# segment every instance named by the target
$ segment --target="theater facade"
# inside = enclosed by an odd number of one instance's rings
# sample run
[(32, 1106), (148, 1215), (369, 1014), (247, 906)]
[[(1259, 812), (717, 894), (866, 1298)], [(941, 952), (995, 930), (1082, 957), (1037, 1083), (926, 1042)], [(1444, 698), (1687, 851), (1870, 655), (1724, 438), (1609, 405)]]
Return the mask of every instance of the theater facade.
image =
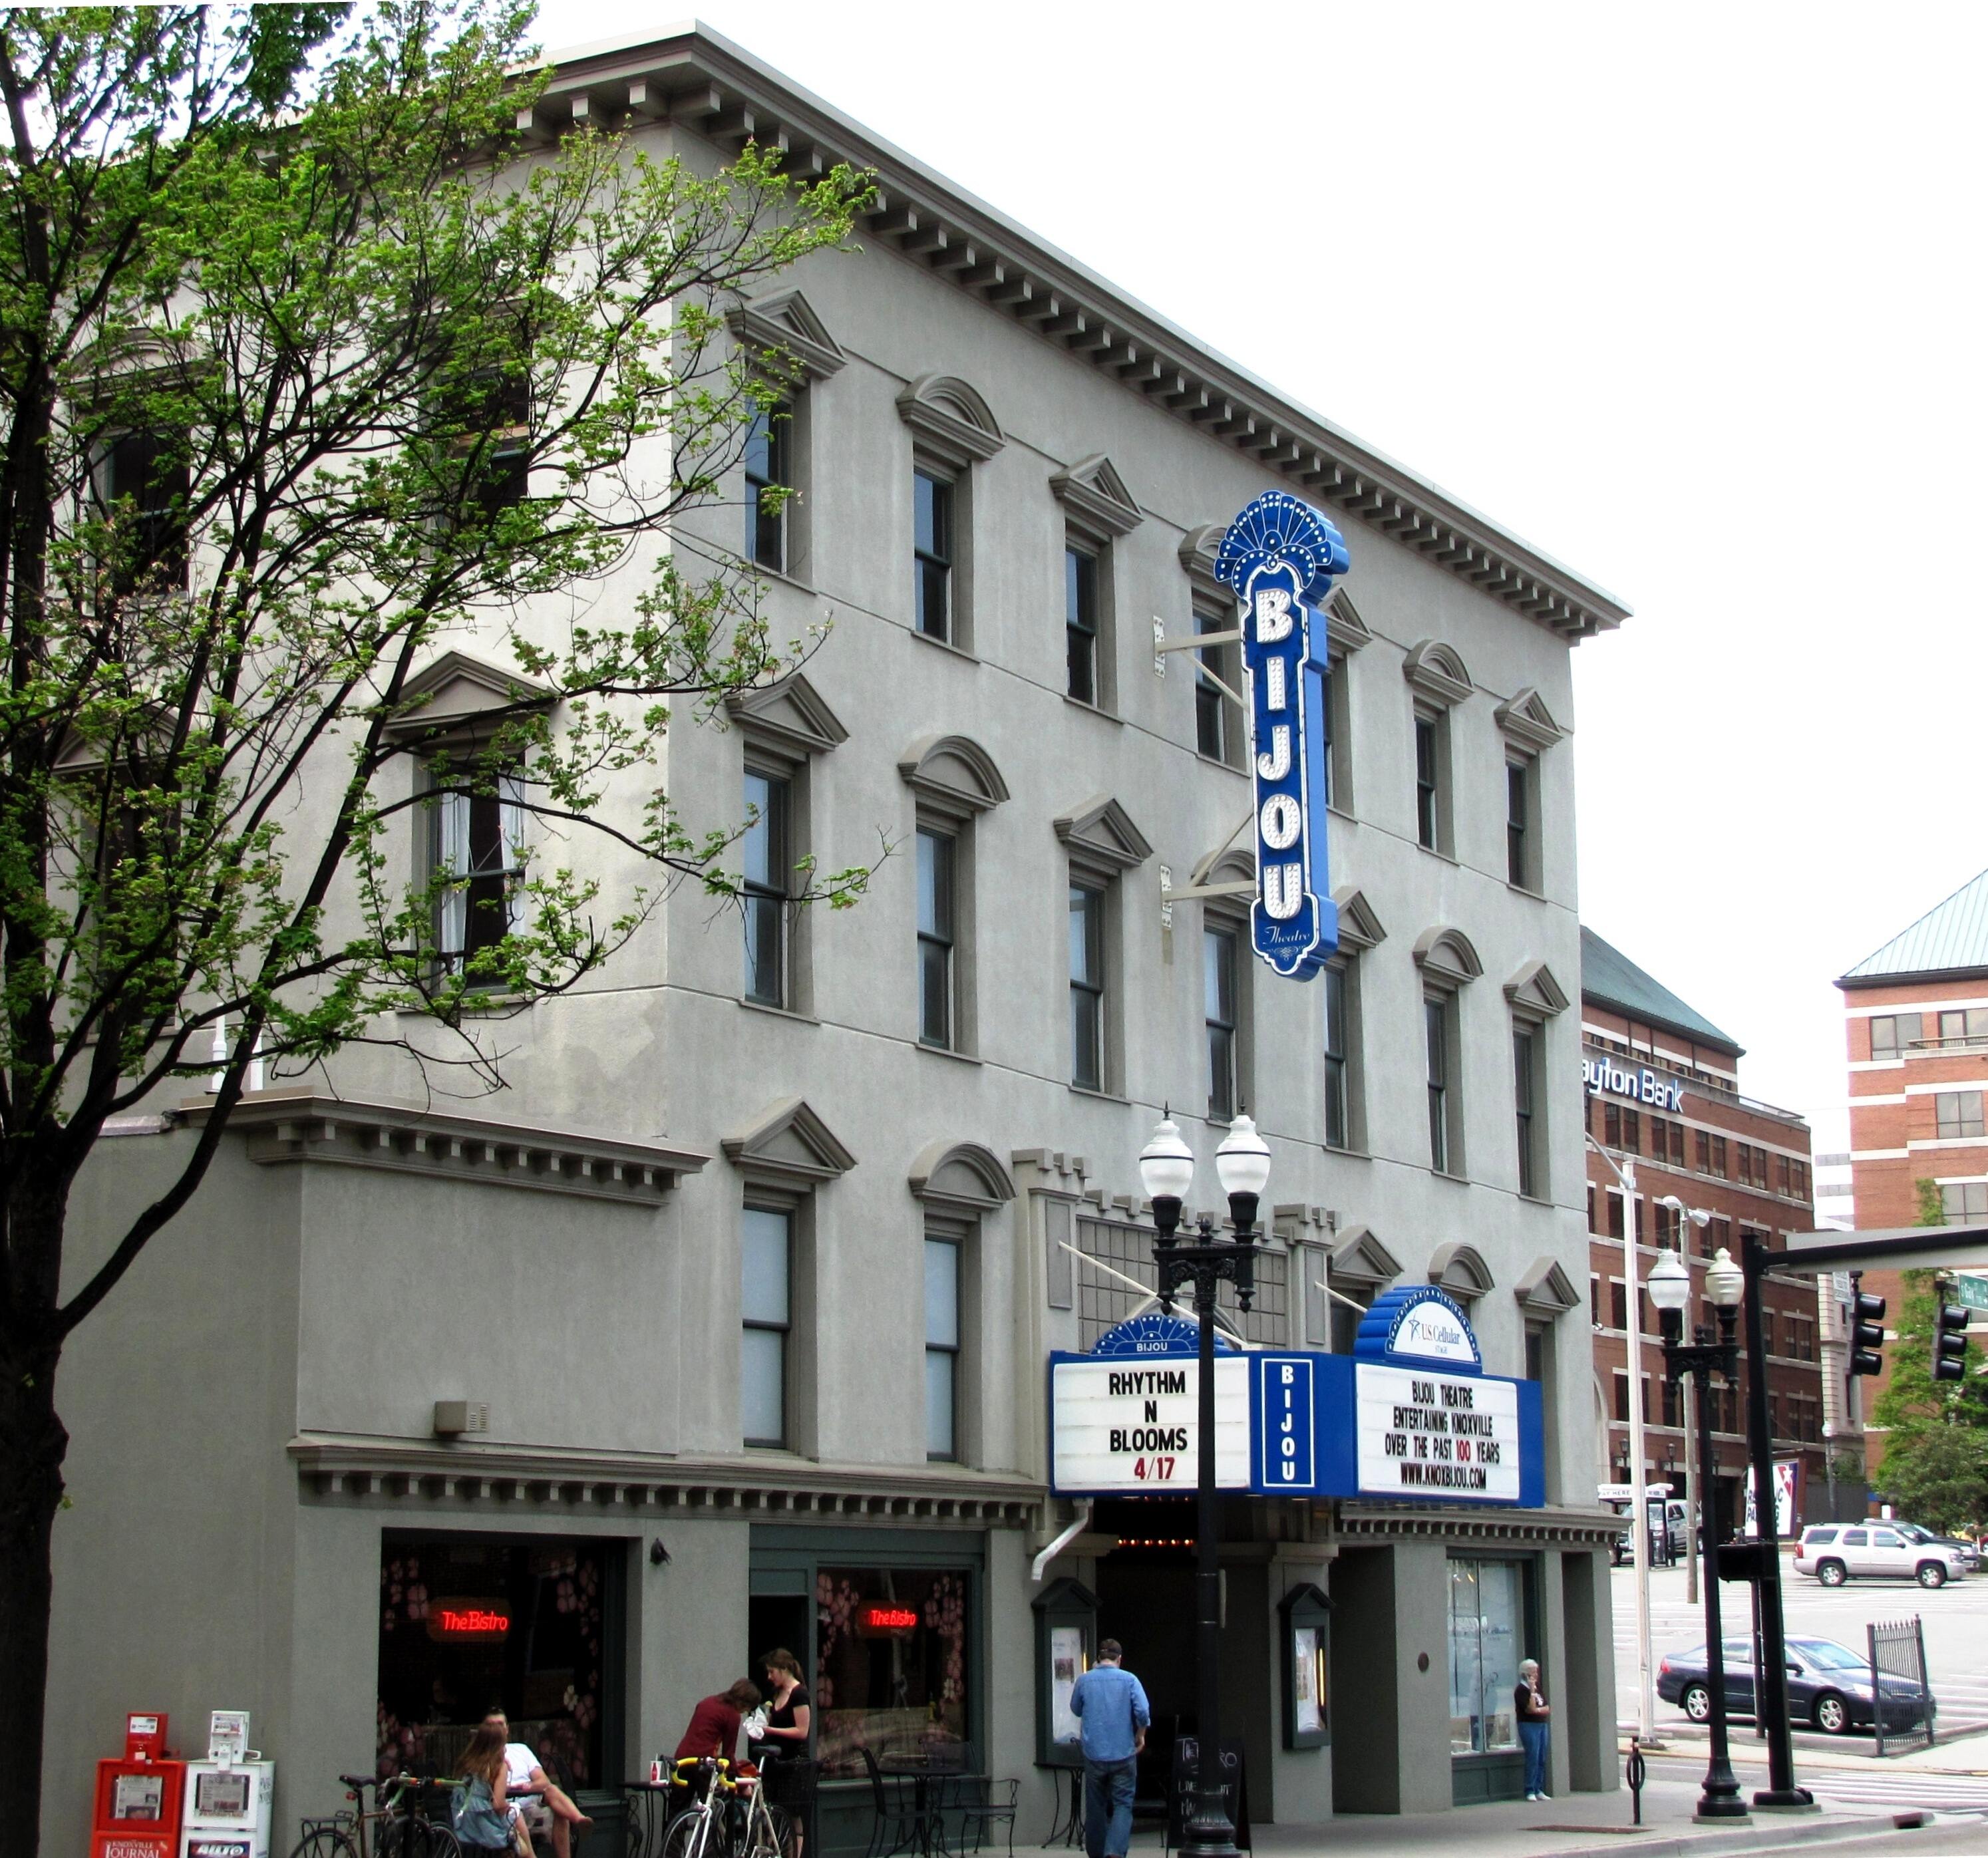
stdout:
[[(94, 1758), (117, 1752), (124, 1711), (246, 1709), (276, 1770), (278, 1836), (341, 1804), (340, 1770), (448, 1768), (493, 1701), (617, 1839), (626, 1787), (674, 1746), (695, 1704), (786, 1647), (806, 1666), (816, 1705), (822, 1839), (846, 1850), (867, 1838), (867, 1755), (1021, 1782), (1022, 1836), (1040, 1838), (1068, 1796), (1067, 1685), (1106, 1635), (1123, 1640), (1161, 1725), (1141, 1797), (1163, 1796), (1173, 1736), (1193, 1731), (1188, 1481), (1121, 1476), (1124, 1432), (1173, 1433), (1191, 1381), (1170, 1350), (1110, 1365), (1131, 1324), (1160, 1319), (1139, 1152), (1169, 1110), (1199, 1159), (1187, 1216), (1224, 1219), (1213, 1151), (1246, 1107), (1272, 1151), (1254, 1298), (1221, 1309), (1237, 1474), (1222, 1498), (1226, 1731), (1239, 1740), (1253, 1823), (1459, 1807), (1521, 1790), (1510, 1692), (1521, 1657), (1538, 1657), (1554, 1708), (1554, 1791), (1617, 1785), (1606, 1517), (1596, 1506), (1583, 1155), (1570, 651), (1627, 617), (1611, 596), (1255, 378), (721, 37), (696, 29), (562, 61), (532, 127), (624, 121), (654, 153), (715, 168), (749, 136), (877, 174), (875, 208), (851, 248), (816, 254), (730, 319), (735, 340), (794, 358), (793, 394), (698, 539), (756, 575), (779, 637), (827, 630), (803, 669), (707, 726), (673, 724), (663, 772), (681, 814), (759, 824), (743, 839), (744, 912), (687, 889), (585, 988), (509, 1014), (502, 1095), (437, 1100), (392, 1052), (358, 1050), (247, 1097), (199, 1196), (73, 1343), (63, 1369), (73, 1508), (59, 1519), (46, 1798), (49, 1850), (79, 1846)], [(1335, 525), (1348, 559), (1318, 615), (1308, 809), (1337, 936), (1301, 979), (1253, 953), (1254, 796), (1233, 592), (1215, 572), (1227, 525), (1265, 491), (1286, 492)], [(123, 1123), (76, 1187), (77, 1264), (198, 1136), (208, 1107), (197, 1094)], [(436, 713), (473, 718), (509, 669), (496, 635), (465, 638), (428, 669)], [(1104, 1422), (1097, 1476), (1071, 1471), (1054, 1377), (1072, 1370), (1131, 1415)], [(796, 867), (862, 864), (894, 846), (859, 907), (830, 917), (791, 907)], [(1404, 1309), (1449, 1326), (1456, 1354), (1416, 1356), (1393, 1323)], [(746, 521), (747, 469), (798, 492), (773, 521)]]

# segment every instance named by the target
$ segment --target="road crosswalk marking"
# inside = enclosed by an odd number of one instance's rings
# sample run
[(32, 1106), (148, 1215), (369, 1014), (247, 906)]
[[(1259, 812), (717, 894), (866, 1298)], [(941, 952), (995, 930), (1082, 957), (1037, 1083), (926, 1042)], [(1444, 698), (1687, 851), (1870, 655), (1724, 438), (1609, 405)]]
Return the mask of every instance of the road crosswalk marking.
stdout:
[(1872, 1804), (1955, 1811), (1980, 1811), (1988, 1808), (1988, 1778), (1891, 1769), (1866, 1774), (1834, 1769), (1803, 1771), (1797, 1758), (1796, 1779), (1822, 1799), (1851, 1804)]

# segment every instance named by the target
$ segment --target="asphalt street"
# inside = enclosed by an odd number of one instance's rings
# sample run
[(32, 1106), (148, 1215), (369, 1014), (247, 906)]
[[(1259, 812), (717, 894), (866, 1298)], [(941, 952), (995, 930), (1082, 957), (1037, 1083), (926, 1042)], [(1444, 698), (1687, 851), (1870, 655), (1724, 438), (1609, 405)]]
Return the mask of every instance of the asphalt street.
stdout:
[[(1988, 1573), (1932, 1591), (1911, 1582), (1854, 1579), (1834, 1591), (1790, 1572), (1783, 1578), (1784, 1616), (1789, 1633), (1830, 1638), (1861, 1652), (1867, 1643), (1865, 1627), (1871, 1622), (1922, 1619), (1931, 1676), (1942, 1728), (1988, 1724)], [(1686, 1604), (1684, 1569), (1653, 1568), (1651, 1576), (1651, 1632), (1653, 1674), (1666, 1651), (1683, 1652), (1704, 1642), (1702, 1606)], [(1638, 1720), (1634, 1571), (1626, 1566), (1613, 1573), (1612, 1589), (1618, 1719), (1627, 1726)], [(1729, 1583), (1723, 1594), (1727, 1636), (1744, 1636), (1752, 1627), (1749, 1589)], [(1827, 1740), (1844, 1752), (1871, 1750), (1871, 1736), (1863, 1732)], [(1656, 1725), (1683, 1723), (1682, 1711), (1658, 1701)], [(1750, 1723), (1735, 1728), (1736, 1754), (1754, 1738)], [(1988, 1806), (1988, 1780), (1983, 1780), (1981, 1803)]]

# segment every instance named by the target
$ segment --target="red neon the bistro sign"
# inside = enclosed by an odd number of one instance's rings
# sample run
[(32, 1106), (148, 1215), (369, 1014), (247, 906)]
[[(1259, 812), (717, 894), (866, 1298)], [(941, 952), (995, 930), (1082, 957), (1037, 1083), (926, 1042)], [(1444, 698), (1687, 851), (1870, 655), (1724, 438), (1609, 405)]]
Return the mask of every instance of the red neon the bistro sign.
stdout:
[(865, 1634), (886, 1634), (906, 1633), (915, 1630), (920, 1623), (920, 1614), (913, 1608), (884, 1604), (872, 1604), (864, 1606), (859, 1615), (859, 1630)]
[(427, 1618), (428, 1634), (431, 1639), (457, 1642), (494, 1641), (505, 1638), (511, 1627), (511, 1614), (501, 1606), (465, 1600), (444, 1600), (431, 1603)]

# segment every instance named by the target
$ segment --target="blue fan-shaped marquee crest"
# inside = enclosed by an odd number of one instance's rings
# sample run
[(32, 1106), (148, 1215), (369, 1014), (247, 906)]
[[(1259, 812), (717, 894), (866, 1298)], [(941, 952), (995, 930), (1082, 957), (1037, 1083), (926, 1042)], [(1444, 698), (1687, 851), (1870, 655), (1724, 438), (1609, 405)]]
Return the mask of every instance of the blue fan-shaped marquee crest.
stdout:
[(1264, 568), (1288, 563), (1297, 583), (1299, 596), (1322, 599), (1332, 579), (1344, 574), (1351, 564), (1349, 553), (1339, 530), (1317, 509), (1285, 492), (1263, 492), (1242, 509), (1229, 527), (1217, 557), (1215, 575), (1242, 600), (1248, 600), (1250, 583)]
[[(1104, 1358), (1180, 1356), (1192, 1356), (1198, 1353), (1199, 1333), (1196, 1321), (1182, 1315), (1153, 1311), (1124, 1320), (1103, 1333), (1090, 1352), (1094, 1356)], [(1234, 1352), (1236, 1344), (1218, 1330), (1214, 1340), (1217, 1352)]]

